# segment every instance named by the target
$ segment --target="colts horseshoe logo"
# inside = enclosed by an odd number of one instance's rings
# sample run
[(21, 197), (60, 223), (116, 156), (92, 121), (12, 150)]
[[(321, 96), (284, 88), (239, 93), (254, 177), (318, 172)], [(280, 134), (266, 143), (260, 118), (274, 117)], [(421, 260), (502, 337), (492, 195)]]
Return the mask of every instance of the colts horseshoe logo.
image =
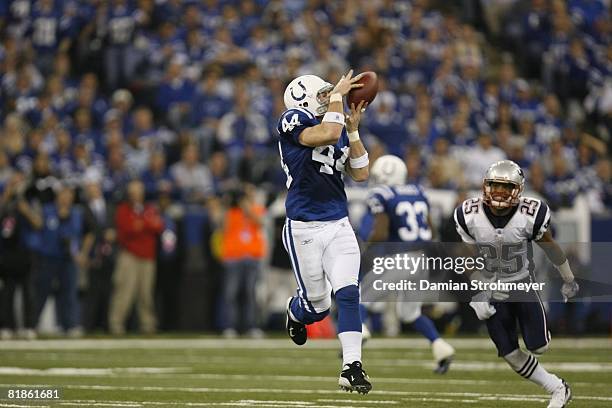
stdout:
[(297, 84), (298, 85), (302, 88), (302, 94), (300, 97), (296, 97), (293, 92), (294, 88), (292, 87), (290, 91), (291, 95), (294, 100), (299, 101), (303, 100), (306, 96), (306, 88), (302, 83), (300, 80)]

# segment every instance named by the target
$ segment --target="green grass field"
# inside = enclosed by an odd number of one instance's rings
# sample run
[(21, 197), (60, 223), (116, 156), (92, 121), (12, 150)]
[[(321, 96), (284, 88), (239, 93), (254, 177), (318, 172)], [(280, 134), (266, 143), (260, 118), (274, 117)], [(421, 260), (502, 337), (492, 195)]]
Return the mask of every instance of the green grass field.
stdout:
[[(366, 396), (342, 392), (336, 387), (340, 364), (337, 340), (311, 341), (301, 348), (283, 338), (260, 340), (226, 340), (207, 337), (203, 338), (113, 339), (11, 341), (0, 342), (0, 389), (15, 386), (58, 386), (63, 392), (61, 401), (21, 401), (0, 399), (1, 407), (44, 406), (156, 407), (219, 406), (285, 407), (512, 407), (545, 407), (549, 398), (538, 387), (514, 374), (497, 355), (488, 339), (455, 339), (452, 343), (457, 349), (457, 355), (450, 372), (445, 377), (432, 374), (433, 363), (428, 345), (422, 338), (372, 339), (364, 348), (364, 365), (374, 385), (373, 391)], [(574, 397), (570, 407), (612, 407), (612, 339), (554, 339), (550, 349), (540, 360), (547, 369), (565, 378), (572, 386)]]

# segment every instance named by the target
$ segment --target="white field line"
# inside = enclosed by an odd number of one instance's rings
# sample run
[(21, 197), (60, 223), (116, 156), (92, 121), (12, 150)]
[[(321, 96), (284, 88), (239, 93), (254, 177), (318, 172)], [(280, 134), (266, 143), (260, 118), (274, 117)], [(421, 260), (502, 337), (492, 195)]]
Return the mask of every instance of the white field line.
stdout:
[(473, 400), (460, 399), (440, 398), (424, 397), (422, 398), (402, 398), (403, 401), (420, 402), (433, 402), (452, 403), (477, 404), (480, 402)]
[[(170, 339), (75, 339), (31, 340), (8, 340), (2, 342), (2, 350), (95, 350), (118, 349), (276, 349), (289, 349), (296, 350), (296, 346), (286, 339), (222, 339), (218, 338)], [(428, 340), (417, 338), (394, 338), (392, 339), (373, 339), (368, 342), (367, 348), (380, 349), (430, 349)], [(612, 350), (612, 339), (602, 338), (563, 338), (553, 340), (551, 347), (571, 349), (583, 348)], [(466, 338), (449, 340), (453, 346), (459, 349), (493, 349), (493, 343), (487, 338), (464, 339)], [(339, 348), (339, 341), (334, 340), (317, 340), (309, 342), (303, 347), (309, 349), (335, 349)]]
[(240, 400), (228, 402), (213, 402), (209, 403), (193, 402), (186, 402), (182, 401), (178, 402), (142, 401), (126, 401), (104, 400), (66, 400), (58, 403), (58, 405), (71, 406), (105, 406), (132, 407), (134, 408), (146, 406), (181, 406), (204, 407), (232, 406), (247, 407), (272, 408), (283, 408), (287, 407), (296, 408), (370, 408), (362, 405), (346, 405), (347, 402), (356, 402), (363, 405), (363, 401), (340, 400), (342, 405), (322, 405), (312, 402), (303, 401), (269, 400), (265, 401), (251, 400)]
[[(143, 391), (168, 392), (205, 393), (258, 393), (281, 394), (310, 394), (333, 395), (344, 394), (344, 392), (339, 390), (317, 390), (307, 389), (303, 390), (271, 388), (223, 388), (201, 387), (176, 387), (142, 386), (138, 387), (128, 386), (92, 385), (69, 384), (60, 384), (61, 388), (92, 390)], [(436, 396), (459, 397), (472, 397), (477, 398), (484, 397), (488, 397), (496, 399), (505, 398), (516, 398), (518, 395), (510, 394), (467, 392), (443, 392), (435, 391)], [(420, 396), (429, 397), (433, 392), (413, 391), (375, 390), (371, 393), (378, 395), (385, 395), (406, 397), (413, 396)], [(572, 398), (578, 400), (607, 401), (612, 401), (612, 397), (592, 396), (577, 395)], [(23, 387), (30, 386), (33, 384), (0, 384), (0, 387), (12, 386), (15, 387)], [(525, 395), (520, 395), (521, 398), (543, 398), (542, 395)], [(49, 385), (38, 385), (44, 387)]]
[[(434, 379), (395, 377), (380, 377), (376, 376), (375, 383), (398, 384), (431, 384), (454, 385), (499, 385), (501, 381), (487, 380), (449, 379)], [(276, 381), (299, 382), (314, 382), (314, 383), (335, 381), (337, 377), (288, 375), (258, 375), (257, 380)], [(194, 374), (180, 374), (180, 378), (217, 380), (225, 381), (230, 380), (238, 381), (243, 380), (253, 381), (253, 376), (244, 374), (220, 374), (196, 373)], [(578, 382), (572, 381), (570, 385), (583, 386), (610, 387), (610, 383), (600, 383)], [(524, 380), (519, 379), (517, 380), (504, 380), (504, 384), (513, 383), (519, 383), (524, 384)], [(179, 378), (174, 375), (155, 375), (156, 378)], [(133, 377), (141, 377), (139, 376), (130, 376)]]
[[(0, 407), (15, 408), (30, 408), (33, 406), (31, 405), (23, 405), (8, 403), (4, 403), (0, 402)], [(51, 406), (47, 405), (36, 405), (36, 407), (41, 408), (48, 408)]]
[(189, 371), (189, 368), (167, 367), (127, 367), (105, 368), (83, 368), (63, 367), (39, 369), (16, 367), (0, 367), (0, 375), (33, 376), (84, 376), (107, 377), (112, 377), (125, 374), (144, 374), (148, 375), (155, 374), (174, 374)]
[[(0, 367), (0, 375), (27, 376), (54, 376), (77, 377), (83, 376), (104, 378), (127, 374), (129, 378), (149, 377), (154, 374), (156, 378), (189, 379), (201, 379), (225, 381), (253, 381), (252, 375), (240, 374), (211, 374), (207, 373), (185, 374), (188, 369), (176, 368), (135, 367), (119, 368), (59, 368), (37, 369), (14, 367)], [(437, 379), (385, 377), (376, 377), (374, 382), (384, 384), (429, 384), (452, 385), (499, 385), (499, 381), (487, 380), (452, 379)], [(257, 376), (257, 380), (296, 382), (321, 383), (327, 383), (335, 381), (337, 377), (286, 375), (262, 375)], [(574, 382), (570, 385), (596, 387), (610, 387), (609, 383)], [(525, 383), (521, 380), (505, 380), (504, 383)], [(503, 368), (507, 368), (505, 364), (501, 364)], [(565, 371), (573, 371), (566, 368)], [(552, 364), (547, 364), (548, 368)]]
[[(225, 406), (272, 408), (284, 407), (303, 408), (368, 408), (367, 405), (391, 404), (401, 404), (397, 401), (371, 401), (365, 400), (359, 401), (336, 399), (317, 399), (316, 402), (311, 402), (301, 401), (297, 402), (282, 400), (274, 401), (240, 400), (228, 402), (200, 403), (196, 402), (186, 402), (182, 401), (177, 403), (153, 401), (127, 401), (105, 400), (67, 400), (59, 402), (57, 405), (66, 406), (90, 406), (113, 407), (137, 408), (145, 406), (183, 406), (202, 407)], [(460, 403), (469, 404), (478, 404), (479, 400), (426, 397), (410, 397), (408, 398), (402, 398), (402, 401), (423, 402)], [(494, 400), (505, 401), (516, 401), (545, 402), (546, 398), (537, 400), (532, 399), (518, 398), (511, 399), (507, 398), (494, 399)], [(0, 404), (0, 407), (21, 407), (26, 408), (31, 406), (13, 405), (4, 405)], [(355, 402), (366, 405), (346, 405), (350, 402)], [(327, 405), (327, 403), (338, 403), (341, 405)], [(318, 403), (326, 403), (322, 406)]]
[[(198, 362), (210, 364), (233, 365), (251, 365), (255, 364), (259, 365), (278, 366), (295, 366), (296, 362), (295, 358), (279, 357), (267, 357), (263, 358), (257, 354), (246, 356), (225, 356), (205, 357), (197, 358)], [(562, 370), (570, 372), (612, 372), (612, 363), (604, 362), (546, 362), (545, 364), (547, 369), (551, 369)], [(430, 370), (435, 366), (432, 360), (424, 359), (397, 359), (365, 358), (365, 361), (368, 366), (379, 366), (387, 368), (394, 367), (417, 367)], [(495, 362), (491, 361), (483, 362), (454, 361), (451, 367), (453, 370), (464, 371), (486, 371), (505, 370), (509, 368), (506, 363), (499, 361)], [(321, 358), (307, 357), (298, 359), (301, 366), (321, 366)]]
[(92, 402), (82, 401), (76, 402), (65, 401), (57, 403), (58, 405), (71, 406), (95, 406), (118, 407), (127, 407), (134, 408), (143, 407), (143, 405), (138, 403), (128, 403), (121, 401), (97, 402)]
[[(386, 400), (372, 400), (368, 398), (367, 400), (358, 401), (360, 402), (358, 403), (365, 404), (388, 405), (396, 405), (400, 403), (398, 401)], [(347, 401), (348, 400), (340, 399), (331, 399), (321, 398), (316, 400), (317, 402), (334, 403), (346, 403)]]

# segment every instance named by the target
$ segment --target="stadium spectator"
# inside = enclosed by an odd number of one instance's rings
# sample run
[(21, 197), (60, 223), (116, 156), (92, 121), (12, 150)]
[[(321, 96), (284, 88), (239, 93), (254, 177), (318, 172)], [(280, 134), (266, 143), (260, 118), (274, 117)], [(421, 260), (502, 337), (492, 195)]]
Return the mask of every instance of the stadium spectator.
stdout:
[(405, 121), (401, 114), (396, 110), (396, 97), (391, 92), (387, 91), (379, 94), (370, 109), (369, 116), (366, 126), (368, 131), (384, 144), (387, 151), (391, 154), (402, 157), (409, 141), (407, 137), (406, 130)]
[(125, 322), (134, 303), (136, 303), (141, 331), (148, 334), (156, 332), (156, 320), (154, 307), (155, 261), (157, 254), (157, 240), (164, 227), (164, 223), (157, 210), (154, 206), (145, 203), (144, 198), (145, 191), (142, 182), (135, 180), (128, 183), (126, 191), (127, 199), (116, 208), (115, 223), (117, 231), (118, 252), (116, 266), (113, 275), (113, 290), (109, 313), (109, 327), (112, 334), (125, 334)]
[(184, 250), (185, 246), (183, 242), (182, 214), (173, 204), (172, 197), (168, 192), (162, 191), (158, 197), (159, 210), (164, 224), (163, 230), (159, 236), (156, 264), (155, 301), (160, 330), (174, 330), (178, 329), (179, 303), (180, 296), (179, 291), (182, 282), (183, 272)]
[(166, 160), (164, 152), (160, 150), (157, 150), (152, 153), (149, 163), (149, 168), (142, 173), (141, 180), (143, 182), (145, 190), (145, 199), (148, 201), (156, 201), (161, 194), (166, 194), (175, 195), (175, 183), (166, 167)]
[(461, 155), (461, 159), (465, 173), (465, 179), (468, 186), (472, 188), (478, 188), (482, 183), (482, 176), (491, 164), (506, 158), (505, 153), (499, 148), (494, 146), (492, 136), (488, 133), (481, 133), (478, 137), (476, 146), (466, 148)]
[[(238, 321), (238, 310), (242, 304), (243, 325), (249, 336), (256, 338), (261, 337), (263, 333), (258, 327), (256, 320), (257, 307), (255, 293), (256, 286), (260, 273), (260, 263), (265, 253), (266, 245), (263, 229), (263, 217), (266, 209), (257, 203), (255, 197), (256, 189), (252, 186), (238, 187), (229, 193), (226, 212), (224, 216), (222, 230), (222, 257), (225, 269), (224, 274), (222, 294), (222, 302), (225, 315), (223, 326), (223, 335), (227, 337), (235, 337)], [(237, 298), (241, 290), (245, 293), (243, 298)]]
[(547, 178), (545, 188), (546, 196), (551, 205), (551, 206), (564, 207), (572, 207), (575, 199), (579, 192), (580, 186), (575, 176), (570, 173), (568, 164), (562, 156), (557, 156), (552, 158), (552, 167), (550, 175)]
[(143, 21), (142, 16), (137, 13), (131, 6), (127, 0), (113, 0), (97, 8), (100, 12), (100, 21), (97, 22), (97, 29), (103, 33), (106, 44), (104, 59), (104, 70), (106, 77), (106, 84), (109, 90), (115, 89), (130, 83), (134, 76), (138, 62), (137, 53), (134, 52), (133, 41), (134, 36), (139, 24)]
[(116, 250), (116, 233), (114, 219), (114, 206), (105, 201), (99, 181), (96, 176), (91, 173), (84, 178), (84, 201), (83, 205), (84, 217), (87, 228), (92, 234), (89, 240), (84, 241), (82, 253), (87, 255), (81, 262), (81, 267), (87, 271), (87, 289), (85, 294), (83, 324), (87, 331), (98, 329), (108, 330), (108, 318), (109, 300), (111, 295), (112, 283), (111, 279), (115, 264)]
[(36, 291), (37, 301), (36, 314), (39, 319), (48, 297), (53, 291), (54, 285), (58, 286), (55, 297), (57, 314), (59, 320), (59, 324), (68, 336), (77, 337), (82, 334), (80, 305), (78, 298), (78, 283), (77, 264), (82, 257), (82, 242), (92, 232), (85, 230), (82, 210), (74, 205), (74, 190), (66, 185), (61, 185), (58, 189), (54, 203), (45, 204), (42, 209), (42, 222), (40, 233), (40, 244), (38, 248), (39, 262), (36, 269)]
[(15, 317), (15, 295), (17, 288), (21, 289), (21, 308), (23, 315), (23, 330), (19, 335), (32, 340), (36, 335), (36, 303), (34, 287), (33, 262), (33, 255), (26, 243), (26, 233), (32, 229), (39, 229), (42, 225), (41, 215), (23, 198), (23, 190), (24, 175), (16, 171), (8, 178), (0, 200), (0, 272), (0, 279), (2, 283), (0, 290), (0, 339), (10, 338), (17, 328)]
[(193, 97), (195, 86), (185, 75), (184, 69), (186, 61), (186, 57), (182, 53), (172, 58), (168, 65), (163, 79), (157, 91), (156, 100), (156, 105), (157, 111), (164, 118), (167, 123), (172, 125), (176, 128), (180, 128), (182, 123), (188, 123), (191, 115), (191, 108), (190, 103)]
[(241, 158), (244, 154), (247, 147), (251, 147), (258, 152), (264, 153), (269, 140), (269, 136), (267, 124), (265, 117), (251, 109), (250, 99), (246, 94), (244, 88), (240, 88), (235, 91), (237, 95), (235, 101), (235, 106), (233, 110), (227, 113), (220, 118), (217, 136), (218, 142), (228, 156), (230, 164), (230, 175), (235, 176), (238, 172), (238, 167)]
[(434, 142), (432, 155), (430, 161), (430, 166), (434, 165), (438, 166), (439, 176), (441, 179), (441, 184), (454, 188), (464, 186), (465, 183), (463, 174), (464, 172), (461, 163), (456, 156), (451, 153), (450, 148), (450, 143), (448, 139), (444, 137), (439, 137)]
[(186, 203), (196, 203), (201, 202), (209, 195), (213, 193), (213, 184), (210, 169), (199, 161), (198, 147), (194, 144), (188, 144), (183, 148), (181, 161), (173, 165), (170, 169), (170, 173), (179, 190), (181, 199)]
[(601, 213), (607, 212), (609, 213), (612, 208), (612, 165), (609, 158), (603, 158), (598, 161), (596, 168), (596, 175), (597, 177), (593, 184), (592, 189), (597, 196), (597, 200), (593, 204), (591, 208), (596, 212)]

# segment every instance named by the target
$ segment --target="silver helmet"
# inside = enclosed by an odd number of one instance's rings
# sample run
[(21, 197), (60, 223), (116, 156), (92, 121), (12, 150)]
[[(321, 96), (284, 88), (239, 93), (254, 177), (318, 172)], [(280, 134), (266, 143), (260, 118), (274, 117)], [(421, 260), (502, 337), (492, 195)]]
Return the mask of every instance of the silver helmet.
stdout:
[[(508, 160), (503, 160), (495, 163), (489, 167), (485, 174), (483, 182), (483, 187), (484, 203), (492, 207), (500, 209), (512, 207), (519, 203), (520, 196), (524, 188), (525, 177), (522, 169), (515, 162)], [(510, 185), (508, 189), (498, 191), (493, 188), (493, 184), (505, 184)]]

